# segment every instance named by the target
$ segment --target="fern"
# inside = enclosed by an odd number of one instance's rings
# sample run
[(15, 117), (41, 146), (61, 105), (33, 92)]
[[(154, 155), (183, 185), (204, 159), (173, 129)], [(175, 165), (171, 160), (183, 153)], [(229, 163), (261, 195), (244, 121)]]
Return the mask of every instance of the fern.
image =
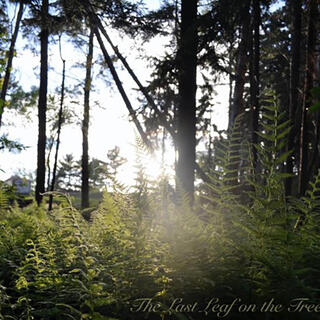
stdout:
[(295, 203), (286, 201), (283, 182), (288, 176), (282, 173), (284, 163), (291, 152), (285, 151), (285, 147), (290, 129), (290, 122), (284, 120), (284, 113), (279, 113), (279, 106), (276, 98), (273, 93), (268, 93), (262, 113), (261, 123), (262, 131), (259, 135), (262, 141), (255, 146), (257, 150), (260, 172), (254, 179), (250, 178), (248, 180), (251, 185), (251, 189), (248, 193), (251, 200), (250, 205), (246, 206), (247, 218), (236, 223), (247, 235), (246, 241), (241, 242), (239, 248), (248, 258), (250, 262), (247, 277), (258, 296), (265, 297), (272, 296), (287, 304), (290, 299), (286, 294), (289, 287), (291, 294), (300, 295), (302, 291), (306, 295), (310, 294), (298, 275), (304, 272), (301, 268), (300, 262), (303, 258), (306, 242), (293, 229), (298, 216)]
[[(209, 302), (207, 297), (217, 297), (224, 303), (231, 303), (236, 297), (245, 303), (259, 304), (274, 298), (277, 303), (288, 304), (291, 299), (298, 297), (306, 297), (316, 304), (318, 296), (320, 261), (319, 203), (320, 191), (320, 171), (310, 184), (311, 188), (302, 199), (285, 197), (283, 183), (286, 176), (281, 171), (288, 155), (284, 147), (290, 126), (279, 111), (277, 100), (273, 95), (267, 97), (260, 119), (260, 140), (257, 146), (258, 162), (254, 175), (250, 145), (240, 127), (241, 119), (237, 120), (234, 130), (229, 136), (216, 141), (214, 152), (215, 167), (211, 171), (212, 181), (203, 192), (205, 198), (197, 199), (192, 210), (187, 203), (171, 201), (163, 184), (168, 185), (166, 180), (156, 183), (147, 180), (141, 165), (140, 180), (135, 191), (131, 193), (120, 185), (115, 185), (112, 193), (105, 193), (102, 202), (93, 213), (89, 224), (75, 208), (67, 196), (48, 214), (44, 207), (38, 207), (34, 204), (24, 209), (13, 207), (2, 208), (0, 213), (0, 319), (37, 319), (41, 320), (68, 319), (80, 320), (85, 319), (203, 319), (204, 313), (167, 312), (174, 298), (183, 298), (184, 303), (203, 302), (204, 306)], [(134, 300), (142, 297), (151, 298), (162, 305), (158, 313), (134, 313), (129, 310)], [(256, 319), (260, 315), (236, 313), (236, 308), (227, 316), (231, 319)], [(294, 228), (297, 218), (302, 212), (306, 215), (304, 223), (298, 230)], [(313, 315), (302, 313), (289, 316), (298, 319), (311, 319)], [(165, 192), (167, 202), (164, 209), (162, 201)]]

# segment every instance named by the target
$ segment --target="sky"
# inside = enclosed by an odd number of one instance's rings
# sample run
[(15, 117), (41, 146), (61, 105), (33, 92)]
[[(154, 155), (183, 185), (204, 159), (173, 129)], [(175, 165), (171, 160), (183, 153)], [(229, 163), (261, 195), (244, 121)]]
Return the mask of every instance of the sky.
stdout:
[[(101, 107), (91, 106), (91, 122), (89, 132), (89, 156), (107, 161), (107, 151), (116, 146), (120, 146), (120, 154), (129, 160), (119, 171), (119, 180), (126, 185), (132, 184), (135, 175), (136, 141), (138, 135), (133, 123), (129, 121), (128, 112), (115, 86), (108, 86), (104, 81), (97, 77), (98, 68), (94, 68), (93, 83), (95, 90), (91, 95), (91, 101), (98, 101)], [(0, 152), (0, 179), (4, 180), (16, 173), (23, 173), (35, 172), (36, 168), (37, 124), (37, 112), (35, 107), (31, 121), (26, 121), (24, 117), (19, 117), (12, 112), (5, 111), (3, 119), (6, 124), (14, 119), (15, 126), (5, 126), (1, 128), (2, 133), (8, 133), (10, 138), (18, 140), (29, 148), (19, 153)], [(23, 48), (28, 40), (23, 38), (20, 32), (17, 44), (17, 54), (13, 62), (13, 68), (16, 72), (16, 79), (26, 90), (39, 85), (39, 64), (40, 58), (38, 54)], [(141, 58), (136, 48), (141, 46), (138, 40), (132, 40), (113, 31), (110, 36), (119, 49), (126, 57), (128, 62), (133, 68), (142, 83), (146, 84), (152, 70), (148, 65), (147, 61)], [(75, 49), (71, 43), (67, 42), (67, 38), (62, 36), (62, 55), (66, 62), (66, 86), (69, 87), (84, 79), (86, 70), (72, 67), (76, 63), (85, 61), (85, 54), (86, 48), (82, 48), (81, 52)], [(67, 125), (62, 128), (59, 156), (60, 161), (67, 153), (72, 153), (75, 159), (80, 159), (82, 150), (82, 137), (80, 125)], [(50, 44), (49, 57), (49, 92), (54, 92), (55, 88), (60, 86), (61, 80), (62, 65), (59, 53), (59, 46)], [(215, 100), (215, 107), (213, 111), (213, 118), (216, 125), (221, 128), (225, 128), (227, 123), (227, 109), (228, 93), (227, 86), (219, 86), (215, 88), (218, 94)], [(139, 108), (139, 103), (136, 98), (136, 85), (125, 71), (117, 63), (117, 70), (127, 92), (135, 109)], [(148, 56), (161, 56), (164, 52), (164, 46), (167, 40), (162, 38), (156, 38), (141, 47)], [(153, 157), (145, 155), (145, 163), (148, 173), (154, 178), (161, 168), (160, 153)], [(171, 168), (174, 161), (174, 151), (167, 145), (166, 162)], [(81, 97), (78, 105), (73, 105), (76, 115), (81, 119), (83, 106)], [(159, 0), (147, 0), (149, 8), (156, 9), (162, 1)], [(102, 53), (95, 41), (95, 43), (94, 53)], [(113, 83), (111, 76), (106, 71), (108, 82)], [(70, 105), (70, 101), (66, 101), (66, 106)], [(15, 10), (9, 10), (12, 14)]]

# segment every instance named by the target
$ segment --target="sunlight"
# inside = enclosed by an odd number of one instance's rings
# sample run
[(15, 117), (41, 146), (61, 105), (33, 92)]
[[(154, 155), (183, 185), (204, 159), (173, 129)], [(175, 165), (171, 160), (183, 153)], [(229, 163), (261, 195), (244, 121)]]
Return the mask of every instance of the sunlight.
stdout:
[(160, 177), (164, 172), (164, 170), (162, 162), (161, 157), (157, 157), (156, 155), (152, 155), (147, 157), (144, 159), (144, 165), (146, 169), (146, 175), (152, 180), (154, 180)]
[(163, 157), (161, 150), (157, 150), (153, 155), (147, 154), (141, 157), (141, 163), (145, 169), (145, 173), (148, 178), (153, 181), (157, 181), (157, 179), (163, 175), (169, 175), (169, 176), (173, 174), (175, 154), (174, 150), (171, 146), (169, 149), (168, 147)]

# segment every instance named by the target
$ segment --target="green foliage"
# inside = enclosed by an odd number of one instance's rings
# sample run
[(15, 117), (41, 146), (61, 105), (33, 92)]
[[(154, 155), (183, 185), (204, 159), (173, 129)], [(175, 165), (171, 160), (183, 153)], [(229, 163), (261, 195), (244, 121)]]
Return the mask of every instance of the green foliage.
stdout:
[(311, 94), (314, 100), (314, 102), (310, 108), (309, 107), (309, 112), (314, 112), (319, 111), (320, 107), (320, 87), (315, 87), (311, 89)]
[[(288, 306), (291, 300), (301, 297), (310, 299), (310, 303), (316, 303), (319, 297), (320, 239), (319, 224), (320, 204), (320, 171), (310, 184), (310, 189), (303, 198), (285, 198), (283, 183), (287, 176), (282, 174), (282, 167), (289, 153), (283, 151), (290, 124), (284, 118), (273, 95), (267, 95), (261, 119), (261, 143), (257, 145), (258, 163), (255, 173), (251, 162), (251, 147), (240, 134), (241, 117), (237, 120), (233, 132), (226, 138), (215, 144), (214, 155), (215, 166), (211, 173), (212, 180), (193, 209), (182, 203), (178, 205), (171, 201), (161, 182), (153, 188), (146, 178), (142, 162), (138, 167), (136, 188), (132, 194), (120, 186), (115, 187), (112, 193), (105, 192), (102, 202), (96, 210), (91, 213), (91, 222), (85, 221), (67, 196), (50, 214), (34, 205), (21, 209), (7, 205), (5, 192), (0, 193), (1, 202), (0, 217), (0, 319), (200, 319), (204, 319), (204, 313), (169, 309), (175, 298), (181, 298), (184, 304), (198, 302), (197, 310), (204, 309), (210, 299), (216, 297), (225, 303), (230, 303), (238, 298), (244, 303), (259, 306), (273, 298), (276, 303)], [(161, 305), (156, 312), (136, 311), (137, 299), (148, 298)], [(264, 315), (260, 313), (239, 313), (237, 304), (226, 317), (232, 319), (260, 319)], [(316, 319), (316, 314), (304, 312), (286, 314), (285, 310), (277, 315), (293, 319)]]
[(26, 149), (28, 147), (26, 147), (22, 144), (16, 141), (11, 140), (6, 136), (8, 135), (4, 135), (0, 136), (0, 151), (7, 149), (9, 150), (7, 151), (14, 151), (19, 152)]

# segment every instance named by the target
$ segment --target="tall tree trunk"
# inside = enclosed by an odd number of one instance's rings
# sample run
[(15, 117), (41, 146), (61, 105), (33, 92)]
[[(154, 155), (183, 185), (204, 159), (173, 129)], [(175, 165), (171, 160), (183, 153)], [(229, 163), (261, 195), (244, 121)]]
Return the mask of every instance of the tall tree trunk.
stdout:
[[(241, 12), (242, 19), (241, 38), (238, 49), (236, 66), (235, 71), (235, 77), (234, 94), (231, 109), (229, 112), (229, 126), (228, 124), (229, 137), (232, 146), (230, 152), (230, 161), (228, 165), (228, 183), (231, 185), (237, 185), (239, 182), (239, 172), (241, 163), (240, 156), (241, 130), (233, 131), (237, 116), (244, 113), (245, 109), (244, 98), (244, 89), (246, 81), (246, 74), (248, 67), (248, 51), (250, 47), (250, 0), (246, 0), (243, 4), (242, 13)], [(233, 188), (234, 193), (239, 193), (238, 188)], [(239, 127), (240, 123), (236, 125)]]
[(232, 52), (233, 46), (234, 45), (233, 41), (230, 41), (228, 51), (229, 69), (229, 102), (229, 120), (231, 117), (232, 104), (233, 92), (233, 80), (234, 82), (233, 75), (233, 56)]
[[(258, 130), (259, 101), (259, 92), (260, 74), (259, 70), (260, 56), (260, 25), (261, 21), (260, 4), (260, 0), (253, 0), (253, 8), (252, 31), (253, 31), (252, 52), (250, 64), (250, 84), (251, 124), (251, 140), (253, 144), (257, 144), (258, 140), (257, 132)], [(253, 148), (253, 158), (254, 166), (256, 166), (257, 161), (257, 157), (256, 148)]]
[(6, 97), (9, 84), (12, 65), (14, 54), (15, 45), (17, 38), (19, 30), (21, 20), (22, 20), (24, 5), (22, 0), (20, 0), (19, 10), (17, 15), (14, 32), (12, 37), (8, 54), (8, 59), (4, 78), (1, 91), (0, 100), (0, 126), (1, 128), (3, 111), (5, 105)]
[[(63, 122), (63, 109), (64, 101), (65, 81), (65, 60), (62, 59), (63, 65), (62, 79), (61, 90), (60, 106), (59, 110), (58, 119), (57, 138), (56, 145), (56, 150), (55, 154), (54, 163), (52, 174), (52, 178), (50, 190), (51, 192), (54, 191), (56, 182), (56, 178), (58, 161), (58, 156), (60, 144), (60, 138), (61, 130)], [(49, 211), (53, 210), (52, 209), (53, 199), (53, 195), (51, 194), (49, 198)]]
[(182, 0), (181, 9), (181, 21), (180, 42), (178, 56), (179, 76), (178, 74), (179, 86), (179, 100), (177, 112), (177, 136), (178, 158), (176, 170), (177, 185), (181, 187), (182, 192), (188, 196), (191, 204), (193, 203), (194, 189), (196, 150), (196, 93), (197, 47), (198, 42), (197, 29), (197, 0)]
[(308, 174), (308, 160), (309, 154), (308, 145), (309, 143), (307, 135), (308, 129), (308, 109), (311, 105), (312, 101), (311, 89), (313, 88), (316, 77), (316, 39), (317, 35), (316, 31), (316, 27), (318, 12), (318, 7), (317, 0), (310, 0), (308, 3), (308, 20), (307, 53), (306, 61), (305, 76), (305, 82), (302, 112), (300, 134), (300, 156), (299, 169), (298, 192), (300, 195), (304, 195), (307, 185), (309, 179)]
[[(318, 173), (318, 169), (320, 169), (320, 152), (319, 148), (320, 138), (320, 111), (315, 112), (317, 113), (313, 113), (314, 119), (313, 117), (314, 123), (312, 137), (312, 153), (310, 157), (308, 168), (308, 175), (310, 178), (314, 175)], [(320, 49), (319, 45), (315, 49), (314, 55), (312, 58), (312, 67), (313, 71), (312, 72), (310, 82), (312, 83), (311, 87), (320, 87), (320, 62), (319, 57), (320, 59), (319, 50)], [(314, 29), (313, 37), (314, 35), (313, 43), (316, 45), (318, 31), (319, 25), (319, 10), (314, 6), (313, 13), (311, 18), (313, 21), (314, 25), (313, 29)], [(318, 101), (315, 100), (311, 101), (311, 97), (310, 96), (309, 107), (313, 103)]]
[(35, 198), (39, 206), (42, 201), (43, 196), (41, 195), (45, 190), (45, 172), (46, 168), (45, 164), (46, 146), (46, 120), (47, 98), (48, 70), (48, 39), (49, 33), (47, 20), (48, 14), (48, 9), (49, 5), (48, 0), (43, 0), (41, 10), (41, 29), (40, 36), (41, 50), (40, 83), (39, 93), (38, 108), (38, 124), (39, 132), (38, 130), (37, 163), (37, 172), (36, 183)]
[[(300, 101), (299, 88), (300, 64), (300, 60), (301, 26), (301, 0), (290, 0), (290, 4), (292, 13), (292, 27), (291, 55), (290, 78), (290, 95), (289, 114), (289, 118), (292, 122), (293, 128), (289, 134), (287, 147), (287, 151), (293, 150), (295, 137), (298, 131), (296, 120), (297, 112), (299, 109)], [(285, 187), (286, 195), (291, 195), (292, 191), (292, 178), (288, 178), (285, 183)], [(286, 172), (292, 174), (293, 172), (293, 160), (290, 155), (287, 160)]]
[(243, 22), (241, 32), (241, 38), (238, 50), (238, 54), (237, 58), (235, 78), (235, 83), (233, 101), (232, 107), (229, 111), (229, 121), (228, 130), (231, 131), (235, 121), (235, 118), (240, 114), (244, 112), (244, 101), (243, 97), (245, 82), (245, 75), (247, 70), (248, 64), (248, 51), (250, 32), (250, 16), (249, 12), (250, 8), (250, 1), (248, 0), (245, 3), (243, 11)]
[(92, 27), (90, 30), (88, 49), (88, 52), (86, 64), (86, 74), (84, 92), (84, 111), (82, 125), (82, 135), (83, 139), (82, 146), (82, 173), (81, 196), (81, 208), (84, 209), (89, 207), (89, 166), (88, 143), (89, 118), (90, 102), (90, 94), (92, 77), (91, 76), (92, 72), (93, 50), (93, 39), (94, 33)]

